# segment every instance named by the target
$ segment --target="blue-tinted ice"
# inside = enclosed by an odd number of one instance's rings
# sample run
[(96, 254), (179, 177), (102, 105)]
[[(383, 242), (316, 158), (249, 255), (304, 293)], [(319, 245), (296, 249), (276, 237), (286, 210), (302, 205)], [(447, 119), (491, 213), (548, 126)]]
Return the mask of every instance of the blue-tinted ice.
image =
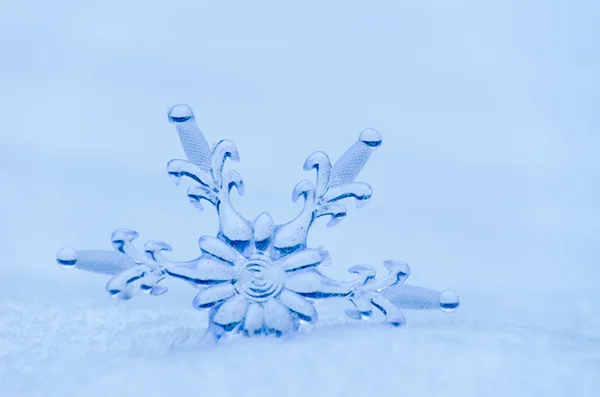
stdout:
[(185, 177), (194, 182), (186, 194), (194, 207), (202, 211), (206, 205), (213, 205), (219, 214), (219, 230), (216, 237), (204, 236), (199, 239), (200, 256), (187, 262), (172, 262), (164, 254), (172, 249), (166, 242), (149, 240), (139, 250), (132, 242), (139, 236), (134, 230), (120, 229), (111, 234), (115, 251), (76, 251), (66, 247), (57, 253), (59, 265), (112, 275), (106, 287), (111, 297), (127, 301), (138, 294), (161, 295), (168, 290), (159, 284), (167, 277), (185, 280), (199, 291), (193, 301), (194, 309), (209, 310), (209, 325), (205, 339), (218, 340), (225, 336), (266, 334), (287, 335), (297, 331), (301, 322), (313, 324), (319, 320), (314, 304), (316, 300), (337, 297), (347, 299), (350, 305), (346, 312), (349, 317), (358, 320), (369, 318), (376, 312), (381, 313), (389, 324), (400, 327), (405, 321), (401, 309), (438, 309), (452, 312), (458, 305), (458, 296), (452, 291), (441, 292), (403, 284), (411, 271), (406, 263), (394, 260), (386, 261), (387, 275), (377, 279), (375, 268), (363, 265), (350, 267), (348, 271), (356, 276), (353, 281), (343, 282), (329, 278), (319, 271), (319, 266), (329, 261), (328, 251), (307, 246), (307, 236), (314, 221), (320, 217), (329, 217), (328, 227), (336, 226), (347, 214), (346, 202), (354, 200), (359, 207), (367, 203), (373, 193), (369, 184), (354, 181), (373, 152), (383, 142), (380, 133), (373, 129), (363, 130), (358, 139), (333, 166), (326, 153), (317, 151), (310, 155), (303, 166), (306, 171), (315, 170), (316, 181), (304, 180), (299, 182), (292, 193), (292, 201), (303, 200), (304, 205), (299, 215), (288, 223), (276, 225), (269, 213), (262, 213), (253, 221), (247, 220), (235, 210), (229, 197), (234, 187), (241, 196), (245, 189), (241, 177), (236, 171), (223, 172), (226, 160), (240, 161), (237, 149), (231, 141), (222, 140), (211, 149), (196, 123), (192, 110), (187, 105), (176, 105), (169, 110), (169, 120), (177, 129), (187, 160), (171, 160), (167, 166), (168, 174), (177, 185)]

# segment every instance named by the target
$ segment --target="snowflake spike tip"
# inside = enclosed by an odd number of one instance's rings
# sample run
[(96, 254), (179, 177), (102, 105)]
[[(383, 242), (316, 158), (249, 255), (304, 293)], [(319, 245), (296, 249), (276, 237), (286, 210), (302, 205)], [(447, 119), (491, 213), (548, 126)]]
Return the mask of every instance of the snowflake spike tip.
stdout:
[[(330, 263), (328, 252), (320, 247), (311, 249), (307, 244), (307, 235), (316, 218), (329, 216), (328, 227), (334, 226), (347, 216), (346, 199), (354, 199), (358, 207), (368, 202), (373, 192), (369, 184), (354, 181), (375, 150), (382, 145), (381, 134), (372, 128), (362, 131), (357, 142), (350, 147), (333, 166), (327, 153), (316, 151), (304, 162), (304, 170), (317, 172), (315, 182), (304, 180), (298, 183), (292, 194), (292, 200), (305, 199), (299, 216), (283, 224), (275, 224), (270, 214), (263, 212), (251, 222), (234, 209), (229, 196), (234, 187), (240, 196), (244, 194), (244, 186), (241, 176), (235, 170), (223, 171), (226, 160), (239, 161), (239, 153), (232, 141), (221, 140), (211, 149), (197, 125), (194, 113), (188, 105), (178, 104), (168, 110), (168, 119), (178, 132), (187, 160), (175, 159), (167, 163), (167, 173), (177, 185), (185, 176), (191, 183), (187, 190), (187, 198), (199, 210), (203, 209), (202, 201), (213, 204), (219, 218), (219, 229), (215, 236), (199, 237), (200, 256), (185, 262), (173, 262), (162, 254), (173, 250), (169, 243), (150, 239), (139, 250), (134, 243), (140, 234), (130, 229), (117, 229), (111, 236), (113, 251), (61, 249), (55, 258), (60, 266), (111, 275), (105, 289), (113, 299), (128, 300), (139, 295), (159, 296), (169, 291), (159, 283), (168, 277), (185, 281), (198, 289), (191, 305), (196, 309), (209, 311), (209, 323), (205, 335), (193, 344), (212, 344), (239, 336), (267, 335), (288, 336), (298, 331), (302, 324), (316, 324), (319, 318), (315, 303), (320, 300), (336, 297), (348, 301), (352, 308), (346, 310), (345, 314), (356, 321), (384, 316), (384, 322), (396, 327), (404, 325), (405, 319), (400, 309), (439, 309), (450, 312), (459, 306), (458, 296), (452, 291), (441, 292), (404, 284), (410, 273), (410, 268), (404, 262), (391, 260), (383, 263), (389, 272), (378, 279), (376, 269), (367, 265), (350, 266), (348, 270), (355, 277), (350, 281), (335, 280), (321, 273), (320, 268)], [(185, 348), (190, 339), (183, 338), (172, 347)]]
[(120, 252), (114, 251), (88, 250), (78, 251), (71, 248), (63, 248), (58, 251), (56, 259), (60, 267), (67, 268), (73, 268), (101, 274), (112, 275), (117, 274), (137, 265), (130, 258)]
[(446, 291), (440, 292), (430, 289), (422, 287), (404, 284), (398, 284), (388, 287), (382, 291), (382, 295), (399, 308), (408, 309), (427, 310), (438, 309), (447, 312), (453, 312), (459, 305), (459, 299), (457, 294), (452, 291)]
[(195, 116), (192, 110), (189, 106), (183, 104), (179, 104), (170, 108), (168, 112), (169, 121), (174, 125), (177, 130), (185, 153), (189, 161), (203, 169), (208, 170), (211, 168), (211, 160), (212, 154), (208, 144), (204, 136), (198, 127), (195, 121)]
[(367, 129), (362, 131), (357, 142), (349, 148), (335, 164), (332, 169), (329, 184), (330, 187), (346, 184), (354, 181), (369, 159), (373, 150), (381, 146), (382, 142), (381, 134), (376, 129)]

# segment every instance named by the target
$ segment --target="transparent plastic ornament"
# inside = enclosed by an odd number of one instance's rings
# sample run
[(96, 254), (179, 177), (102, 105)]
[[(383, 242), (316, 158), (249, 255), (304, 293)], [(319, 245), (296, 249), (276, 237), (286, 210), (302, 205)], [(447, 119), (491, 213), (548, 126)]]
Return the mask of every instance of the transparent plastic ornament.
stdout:
[(217, 341), (227, 336), (290, 335), (297, 331), (301, 323), (314, 324), (319, 321), (314, 302), (333, 297), (346, 299), (351, 307), (344, 314), (355, 320), (370, 319), (377, 311), (391, 326), (401, 326), (406, 322), (400, 309), (439, 309), (451, 312), (459, 306), (458, 296), (452, 291), (441, 292), (404, 284), (410, 273), (408, 264), (393, 260), (383, 262), (389, 273), (377, 279), (375, 268), (363, 265), (350, 267), (348, 271), (355, 276), (352, 281), (338, 281), (324, 275), (318, 268), (329, 261), (328, 252), (321, 248), (307, 247), (307, 236), (315, 219), (329, 217), (328, 228), (336, 225), (347, 216), (346, 202), (353, 199), (359, 208), (369, 201), (373, 191), (369, 185), (355, 180), (375, 149), (383, 143), (380, 133), (373, 129), (364, 130), (356, 141), (333, 166), (328, 155), (319, 151), (309, 155), (303, 168), (316, 174), (315, 182), (304, 180), (298, 183), (292, 193), (292, 201), (303, 200), (305, 204), (299, 215), (285, 224), (275, 225), (269, 213), (262, 213), (253, 221), (247, 220), (232, 207), (230, 195), (234, 188), (242, 196), (244, 192), (243, 178), (234, 170), (223, 173), (226, 160), (239, 161), (238, 151), (232, 141), (222, 140), (211, 149), (196, 123), (193, 111), (187, 105), (175, 105), (168, 112), (169, 120), (177, 129), (187, 160), (173, 159), (166, 166), (169, 175), (176, 185), (185, 177), (193, 182), (186, 194), (194, 207), (202, 212), (206, 204), (214, 206), (219, 216), (219, 230), (216, 236), (204, 236), (199, 238), (200, 256), (184, 263), (171, 261), (164, 254), (172, 250), (170, 245), (161, 241), (149, 240), (139, 250), (133, 243), (139, 233), (128, 229), (115, 230), (112, 235), (113, 251), (77, 251), (65, 247), (57, 253), (57, 261), (61, 266), (112, 275), (106, 287), (111, 297), (125, 301), (139, 294), (162, 295), (168, 290), (160, 283), (167, 278), (180, 279), (194, 286), (198, 291), (192, 303), (197, 310), (209, 310), (209, 325), (200, 342)]

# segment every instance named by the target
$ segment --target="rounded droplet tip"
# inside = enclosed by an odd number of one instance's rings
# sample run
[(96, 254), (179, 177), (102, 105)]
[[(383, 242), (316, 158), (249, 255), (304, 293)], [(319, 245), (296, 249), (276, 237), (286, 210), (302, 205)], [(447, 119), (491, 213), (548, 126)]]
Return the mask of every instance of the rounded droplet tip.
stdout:
[(183, 104), (179, 104), (171, 107), (168, 112), (168, 118), (171, 123), (182, 123), (190, 120), (194, 118), (194, 114), (192, 110), (189, 106)]
[(440, 309), (446, 312), (451, 312), (455, 310), (459, 305), (459, 297), (455, 292), (451, 291), (442, 291), (439, 296), (440, 302)]
[(70, 267), (74, 266), (77, 262), (78, 257), (77, 253), (74, 249), (70, 248), (64, 248), (59, 250), (57, 254), (57, 263), (61, 266), (66, 267)]
[(368, 146), (372, 148), (378, 148), (382, 143), (382, 138), (380, 132), (375, 129), (370, 128), (365, 130), (361, 132), (359, 139)]

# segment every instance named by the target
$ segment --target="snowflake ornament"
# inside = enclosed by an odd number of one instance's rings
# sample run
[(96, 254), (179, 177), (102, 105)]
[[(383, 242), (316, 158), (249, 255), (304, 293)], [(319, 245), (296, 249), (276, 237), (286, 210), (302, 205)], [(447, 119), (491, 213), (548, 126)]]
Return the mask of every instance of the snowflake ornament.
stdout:
[(355, 144), (333, 165), (326, 153), (316, 151), (304, 163), (304, 170), (316, 172), (316, 183), (306, 180), (297, 183), (292, 195), (293, 202), (301, 198), (305, 203), (299, 215), (288, 223), (276, 225), (269, 213), (262, 213), (252, 222), (245, 219), (233, 208), (230, 197), (233, 188), (243, 196), (244, 186), (239, 173), (233, 170), (223, 173), (227, 158), (239, 162), (238, 152), (232, 141), (222, 140), (211, 149), (195, 122), (193, 111), (187, 105), (176, 105), (169, 110), (168, 119), (177, 129), (187, 160), (171, 160), (167, 166), (168, 174), (177, 185), (184, 177), (194, 182), (186, 192), (190, 202), (201, 212), (207, 202), (215, 207), (219, 217), (219, 230), (216, 237), (204, 236), (199, 239), (200, 256), (188, 262), (172, 262), (162, 254), (173, 249), (168, 243), (152, 240), (145, 243), (142, 251), (132, 243), (139, 236), (134, 230), (120, 229), (111, 234), (115, 251), (76, 251), (66, 247), (57, 253), (57, 262), (63, 266), (112, 275), (106, 287), (111, 297), (126, 301), (138, 294), (163, 295), (168, 289), (159, 283), (168, 277), (182, 279), (199, 290), (193, 301), (193, 307), (199, 310), (209, 309), (209, 325), (203, 340), (217, 341), (226, 336), (240, 335), (251, 336), (260, 334), (289, 335), (297, 331), (301, 323), (315, 324), (319, 319), (314, 301), (334, 297), (346, 299), (352, 307), (345, 314), (355, 320), (370, 318), (378, 311), (389, 325), (400, 326), (405, 322), (401, 309), (431, 309), (454, 310), (459, 304), (457, 295), (450, 291), (441, 292), (404, 284), (410, 272), (408, 264), (392, 260), (384, 262), (389, 274), (377, 280), (375, 268), (362, 265), (350, 267), (348, 271), (356, 276), (348, 282), (331, 279), (319, 271), (319, 266), (329, 261), (327, 250), (307, 247), (307, 235), (316, 218), (329, 217), (328, 228), (337, 225), (348, 213), (344, 202), (354, 199), (358, 207), (367, 203), (373, 193), (370, 185), (354, 181), (373, 151), (383, 143), (379, 132), (373, 129), (364, 130)]

